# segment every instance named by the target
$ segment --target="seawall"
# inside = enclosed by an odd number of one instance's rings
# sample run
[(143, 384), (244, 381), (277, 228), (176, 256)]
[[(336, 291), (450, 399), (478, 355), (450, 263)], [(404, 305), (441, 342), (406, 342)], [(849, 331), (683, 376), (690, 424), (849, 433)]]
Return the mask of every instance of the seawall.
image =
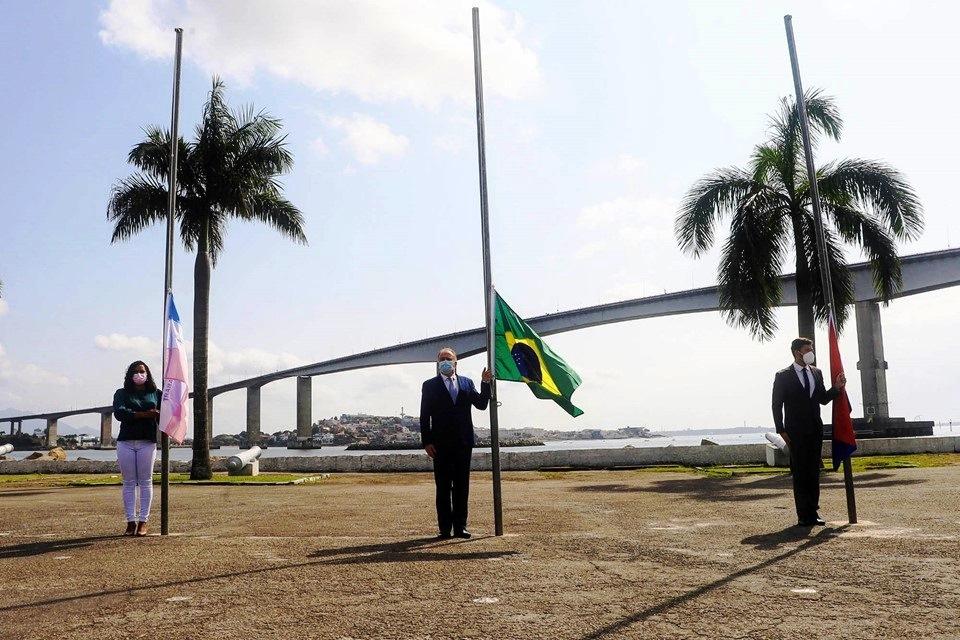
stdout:
[[(739, 444), (741, 445), (642, 447), (627, 447), (615, 449), (587, 449), (540, 451), (517, 451), (501, 450), (501, 468), (505, 471), (527, 471), (547, 469), (608, 469), (660, 465), (710, 466), (717, 465), (763, 465), (766, 460), (766, 444)], [(260, 472), (432, 472), (432, 461), (424, 454), (371, 453), (367, 455), (347, 455), (304, 457), (270, 457), (260, 459)], [(857, 456), (960, 452), (960, 436), (921, 437), (864, 439), (858, 443)], [(47, 473), (97, 473), (120, 474), (117, 461), (94, 461), (0, 460), (0, 474)], [(487, 452), (474, 452), (472, 468), (477, 471), (489, 471), (491, 467), (491, 453)], [(175, 473), (189, 473), (190, 462), (171, 462), (171, 471)], [(226, 458), (213, 458), (213, 471), (225, 471)], [(824, 445), (823, 456), (829, 459), (831, 446), (828, 440)], [(159, 474), (159, 460), (154, 470)]]

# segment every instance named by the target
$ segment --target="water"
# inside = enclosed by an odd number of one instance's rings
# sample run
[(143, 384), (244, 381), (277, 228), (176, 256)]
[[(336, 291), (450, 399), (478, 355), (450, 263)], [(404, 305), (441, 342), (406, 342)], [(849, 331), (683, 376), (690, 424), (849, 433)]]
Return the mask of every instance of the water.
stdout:
[[(674, 435), (663, 437), (596, 440), (572, 440), (550, 441), (541, 446), (501, 447), (502, 452), (622, 448), (626, 446), (641, 447), (696, 446), (705, 438), (720, 445), (743, 444), (763, 444), (767, 442), (763, 433), (704, 435)], [(345, 445), (337, 446), (330, 445), (319, 449), (288, 449), (284, 447), (274, 447), (265, 449), (261, 457), (309, 457), (343, 455), (365, 455), (383, 453), (408, 454), (413, 455), (421, 454), (422, 450), (347, 451)], [(85, 449), (81, 450), (66, 450), (68, 461), (83, 458), (93, 460), (116, 460), (116, 451)], [(192, 457), (192, 448), (170, 448), (170, 459), (174, 461), (189, 461)], [(934, 426), (934, 436), (960, 435), (960, 426), (944, 426)], [(241, 449), (234, 446), (210, 450), (212, 457), (229, 457), (238, 453)], [(33, 452), (14, 452), (12, 459), (21, 459)], [(477, 451), (489, 451), (489, 447), (477, 447)]]

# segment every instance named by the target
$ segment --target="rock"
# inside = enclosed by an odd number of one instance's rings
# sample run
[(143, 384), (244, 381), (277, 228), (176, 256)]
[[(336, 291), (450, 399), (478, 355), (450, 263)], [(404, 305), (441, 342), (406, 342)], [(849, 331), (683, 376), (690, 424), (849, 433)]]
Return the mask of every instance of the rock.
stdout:
[(55, 447), (46, 452), (51, 459), (61, 461), (67, 461), (67, 456), (65, 452), (61, 447)]
[(718, 443), (715, 442), (708, 439), (702, 439), (700, 445), (703, 446), (707, 445), (718, 446)]
[(51, 459), (46, 452), (41, 452), (37, 451), (30, 454), (23, 459), (26, 460), (32, 460), (47, 459)]

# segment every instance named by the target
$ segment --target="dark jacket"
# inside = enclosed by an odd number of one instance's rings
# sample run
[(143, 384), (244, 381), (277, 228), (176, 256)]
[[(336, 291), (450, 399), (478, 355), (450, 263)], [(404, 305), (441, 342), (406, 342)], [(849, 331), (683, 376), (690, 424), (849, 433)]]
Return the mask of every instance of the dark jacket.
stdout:
[(131, 391), (121, 388), (116, 391), (113, 400), (114, 415), (120, 423), (120, 429), (117, 440), (144, 440), (156, 442), (156, 436), (159, 424), (159, 420), (155, 418), (136, 418), (133, 413), (153, 409), (160, 409), (161, 394), (160, 390), (150, 391)]
[(813, 375), (814, 391), (811, 397), (803, 386), (792, 363), (790, 366), (776, 373), (772, 393), (772, 408), (775, 426), (778, 433), (786, 432), (790, 434), (822, 434), (823, 424), (820, 414), (820, 405), (825, 405), (837, 397), (841, 391), (836, 388), (825, 390), (822, 371), (812, 366), (808, 367)]
[(439, 374), (423, 382), (420, 415), (421, 440), (424, 447), (431, 443), (437, 447), (472, 447), (476, 444), (472, 419), (472, 407), (482, 410), (486, 409), (490, 398), (490, 384), (481, 383), (481, 391), (478, 393), (472, 380), (462, 375), (457, 376), (459, 390), (456, 405), (451, 398), (445, 382)]

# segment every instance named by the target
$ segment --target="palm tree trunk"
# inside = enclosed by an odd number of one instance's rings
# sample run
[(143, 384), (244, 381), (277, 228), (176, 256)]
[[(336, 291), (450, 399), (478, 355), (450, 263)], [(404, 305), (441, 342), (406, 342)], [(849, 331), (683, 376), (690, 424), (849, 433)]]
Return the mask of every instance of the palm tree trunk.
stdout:
[(803, 229), (799, 215), (793, 215), (792, 220), (795, 244), (796, 262), (796, 282), (798, 325), (798, 336), (808, 338), (815, 342), (815, 326), (811, 274), (804, 247), (803, 238)]
[(212, 478), (208, 433), (210, 426), (208, 419), (208, 395), (207, 391), (209, 300), (211, 273), (211, 262), (209, 250), (209, 222), (201, 232), (198, 244), (194, 275), (195, 283), (194, 306), (194, 354), (194, 400), (193, 404), (194, 424), (193, 455), (190, 476), (191, 480), (203, 480)]

